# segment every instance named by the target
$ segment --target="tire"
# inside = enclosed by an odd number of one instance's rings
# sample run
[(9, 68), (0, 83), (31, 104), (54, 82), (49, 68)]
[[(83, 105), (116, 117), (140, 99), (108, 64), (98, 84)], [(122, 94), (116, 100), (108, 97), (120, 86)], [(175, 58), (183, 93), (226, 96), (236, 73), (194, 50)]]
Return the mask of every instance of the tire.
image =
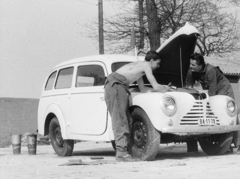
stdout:
[(158, 152), (160, 143), (160, 133), (155, 129), (147, 115), (143, 110), (139, 108), (135, 108), (131, 113), (132, 118), (133, 122), (132, 127), (132, 131), (130, 139), (131, 141), (130, 149), (133, 157), (138, 158), (144, 161), (149, 161), (154, 159)]
[(49, 132), (51, 143), (52, 146), (54, 150), (58, 156), (71, 156), (73, 151), (74, 145), (74, 140), (64, 140), (62, 137), (61, 131), (61, 127), (60, 127), (58, 119), (56, 117), (52, 119), (49, 126)]
[(199, 143), (202, 149), (206, 154), (211, 155), (222, 155), (226, 153), (229, 150), (232, 143), (233, 137), (233, 132), (229, 132), (231, 133), (215, 134), (208, 137), (201, 138), (199, 141)]

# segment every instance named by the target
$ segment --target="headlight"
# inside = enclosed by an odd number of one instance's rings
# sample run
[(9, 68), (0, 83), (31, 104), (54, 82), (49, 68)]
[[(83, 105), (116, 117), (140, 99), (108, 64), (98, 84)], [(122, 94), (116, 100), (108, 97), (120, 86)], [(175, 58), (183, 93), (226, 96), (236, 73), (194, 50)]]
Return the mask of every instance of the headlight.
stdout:
[(174, 115), (176, 112), (177, 108), (175, 100), (171, 97), (164, 97), (161, 103), (161, 107), (163, 112), (168, 116), (170, 117)]
[(226, 107), (226, 111), (228, 115), (232, 117), (236, 115), (236, 110), (237, 112), (235, 102), (233, 100), (227, 99)]

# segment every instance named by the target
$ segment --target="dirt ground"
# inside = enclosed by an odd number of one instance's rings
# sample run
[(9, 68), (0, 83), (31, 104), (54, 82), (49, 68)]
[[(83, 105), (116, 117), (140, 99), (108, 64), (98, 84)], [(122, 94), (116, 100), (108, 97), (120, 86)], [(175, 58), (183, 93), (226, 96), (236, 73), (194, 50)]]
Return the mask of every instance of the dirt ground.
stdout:
[(7, 179), (63, 179), (67, 178), (76, 179), (113, 179), (117, 178), (121, 179), (132, 178), (140, 179), (153, 178), (183, 179), (188, 178), (211, 179), (215, 178), (222, 179), (240, 179), (240, 151), (234, 154), (230, 153), (220, 156), (208, 156), (199, 148), (199, 152), (191, 153), (187, 153), (187, 149), (185, 144), (160, 145), (159, 152), (154, 161), (144, 162), (134, 162), (130, 163), (116, 162), (114, 157), (115, 153), (110, 143), (81, 142), (76, 144), (75, 144), (73, 156), (69, 157), (58, 157), (54, 152), (51, 145), (41, 145), (37, 146), (37, 155), (29, 155), (28, 150), (26, 146), (22, 146), (22, 150), (20, 155), (13, 155), (12, 148), (0, 148), (0, 179)]

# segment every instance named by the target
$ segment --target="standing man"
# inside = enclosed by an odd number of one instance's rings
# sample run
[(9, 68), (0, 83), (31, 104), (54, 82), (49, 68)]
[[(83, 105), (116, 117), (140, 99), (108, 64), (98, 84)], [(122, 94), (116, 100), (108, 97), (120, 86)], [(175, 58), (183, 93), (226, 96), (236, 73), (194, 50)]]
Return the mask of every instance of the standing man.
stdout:
[(204, 89), (208, 89), (208, 92), (209, 96), (220, 95), (226, 95), (234, 99), (234, 94), (230, 83), (226, 77), (223, 74), (218, 67), (215, 67), (209, 64), (205, 64), (204, 58), (201, 54), (195, 53), (190, 57), (190, 68), (187, 74), (186, 81), (185, 81), (187, 89), (188, 88), (193, 86), (195, 82), (195, 81), (199, 81)]
[[(150, 51), (146, 54), (145, 61), (139, 61), (127, 64), (122, 67), (115, 72), (111, 73), (107, 78), (105, 85), (105, 100), (112, 119), (112, 126), (115, 140), (116, 148), (116, 160), (119, 161), (131, 162), (132, 161), (137, 161), (140, 159), (134, 159), (131, 155), (129, 151), (130, 135), (131, 117), (129, 112), (129, 108), (131, 99), (131, 94), (129, 90), (129, 85), (136, 81), (137, 81), (139, 88), (141, 92), (148, 92), (155, 91), (164, 92), (168, 91), (169, 87), (158, 84), (152, 72), (159, 67), (160, 61), (161, 61), (158, 53), (154, 51)], [(145, 75), (151, 84), (153, 88), (144, 87), (142, 76)]]

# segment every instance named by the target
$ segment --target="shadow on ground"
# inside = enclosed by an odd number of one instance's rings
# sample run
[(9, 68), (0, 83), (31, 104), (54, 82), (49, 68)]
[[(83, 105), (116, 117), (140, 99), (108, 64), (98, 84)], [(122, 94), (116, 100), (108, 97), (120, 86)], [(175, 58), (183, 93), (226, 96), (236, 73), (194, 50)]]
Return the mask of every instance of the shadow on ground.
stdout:
[(75, 151), (73, 152), (73, 156), (100, 156), (105, 157), (103, 156), (107, 157), (105, 156), (111, 157), (115, 157), (115, 151), (111, 148), (98, 148), (96, 149), (91, 149), (87, 150)]
[[(197, 152), (187, 152), (187, 147), (183, 145), (173, 145), (175, 146), (160, 147), (157, 155), (155, 158), (155, 160), (177, 159), (195, 158), (202, 157), (209, 157), (201, 150), (200, 150)], [(73, 156), (87, 156), (92, 157), (90, 156), (107, 157), (115, 157), (115, 152), (112, 147), (108, 147), (104, 148), (100, 148), (85, 150), (81, 150), (75, 151), (73, 152)]]

